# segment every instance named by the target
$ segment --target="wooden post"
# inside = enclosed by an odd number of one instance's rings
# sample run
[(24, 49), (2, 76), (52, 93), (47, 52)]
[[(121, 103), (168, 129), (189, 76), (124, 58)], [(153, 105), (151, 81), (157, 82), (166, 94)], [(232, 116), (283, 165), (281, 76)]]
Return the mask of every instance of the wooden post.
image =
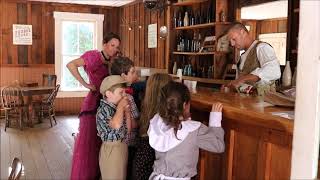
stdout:
[(294, 128), (293, 143), (292, 160), (291, 179), (315, 179), (317, 174), (318, 153), (319, 143), (320, 99), (320, 53), (319, 49), (320, 45), (320, 1), (313, 0), (315, 1), (300, 1), (300, 18), (298, 54), (297, 79), (297, 90), (295, 112)]

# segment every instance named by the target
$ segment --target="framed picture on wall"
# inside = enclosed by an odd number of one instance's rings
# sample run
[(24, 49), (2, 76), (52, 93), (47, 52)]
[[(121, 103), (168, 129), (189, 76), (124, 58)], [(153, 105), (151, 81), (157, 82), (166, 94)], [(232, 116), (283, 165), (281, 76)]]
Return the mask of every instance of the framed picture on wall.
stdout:
[(17, 24), (13, 24), (13, 44), (16, 45), (32, 45), (32, 25)]

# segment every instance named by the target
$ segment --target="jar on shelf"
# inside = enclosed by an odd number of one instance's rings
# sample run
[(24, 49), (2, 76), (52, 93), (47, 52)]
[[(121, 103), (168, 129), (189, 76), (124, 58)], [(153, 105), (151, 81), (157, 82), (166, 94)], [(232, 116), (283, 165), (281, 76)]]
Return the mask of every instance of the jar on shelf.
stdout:
[(224, 11), (221, 11), (220, 14), (220, 22), (226, 22), (226, 15)]

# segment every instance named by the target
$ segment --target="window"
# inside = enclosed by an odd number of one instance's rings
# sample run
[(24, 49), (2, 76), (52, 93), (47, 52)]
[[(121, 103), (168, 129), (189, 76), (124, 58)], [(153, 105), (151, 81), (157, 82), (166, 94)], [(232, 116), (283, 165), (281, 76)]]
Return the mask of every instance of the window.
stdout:
[(275, 53), (279, 61), (280, 65), (285, 65), (286, 63), (286, 37), (287, 33), (271, 33), (267, 34), (260, 34), (259, 36), (259, 40), (269, 43), (273, 48), (275, 51)]
[[(57, 76), (57, 81), (61, 86), (60, 91), (58, 95), (60, 97), (83, 97), (87, 94), (88, 90), (81, 85), (72, 75), (66, 67), (66, 64), (72, 60), (78, 58), (86, 51), (94, 49), (101, 49), (102, 35), (103, 27), (102, 27), (104, 16), (95, 14), (76, 13), (58, 12), (54, 12), (55, 24), (55, 72)], [(86, 82), (88, 82), (88, 78), (83, 68), (84, 67), (79, 68), (79, 72)]]

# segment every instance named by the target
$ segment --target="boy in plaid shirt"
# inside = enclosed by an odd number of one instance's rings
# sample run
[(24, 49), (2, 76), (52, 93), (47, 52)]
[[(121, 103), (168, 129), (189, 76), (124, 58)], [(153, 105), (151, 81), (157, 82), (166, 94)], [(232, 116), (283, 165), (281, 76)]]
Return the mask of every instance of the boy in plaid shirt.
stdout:
[(125, 93), (126, 81), (120, 76), (112, 75), (105, 78), (102, 82), (100, 88), (100, 92), (103, 96), (103, 100), (102, 98), (97, 112), (96, 119), (98, 135), (102, 139), (103, 143), (101, 146), (99, 156), (99, 163), (102, 179), (126, 179), (127, 164), (128, 158), (128, 145), (124, 142), (128, 133), (127, 122), (130, 122), (132, 117), (131, 108), (129, 101)]
[(131, 179), (132, 160), (136, 151), (135, 145), (138, 132), (138, 125), (137, 121), (139, 117), (138, 109), (132, 95), (134, 90), (130, 87), (132, 83), (136, 82), (138, 79), (137, 73), (135, 69), (134, 64), (129, 58), (125, 57), (117, 57), (113, 62), (111, 66), (111, 74), (114, 75), (119, 75), (124, 78), (127, 83), (126, 93), (129, 101), (129, 103), (133, 112), (138, 112), (136, 113), (131, 113), (133, 114), (131, 124), (127, 123), (127, 126), (129, 129), (127, 136), (128, 152), (128, 168), (127, 179)]

